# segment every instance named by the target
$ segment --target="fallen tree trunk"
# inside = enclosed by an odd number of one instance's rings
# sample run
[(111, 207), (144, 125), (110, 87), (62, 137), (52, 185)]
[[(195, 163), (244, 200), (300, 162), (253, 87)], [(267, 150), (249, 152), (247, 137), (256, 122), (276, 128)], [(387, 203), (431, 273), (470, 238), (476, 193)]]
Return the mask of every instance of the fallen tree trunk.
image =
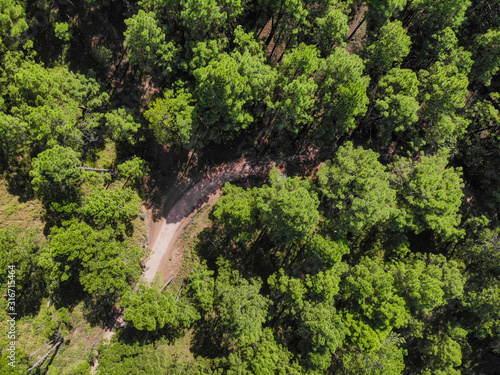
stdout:
[(82, 167), (78, 167), (78, 169), (93, 171), (100, 172), (105, 172), (114, 173), (114, 170), (112, 169), (102, 169), (98, 168)]
[(30, 368), (29, 367), (28, 372), (32, 371), (34, 369), (40, 365), (50, 354), (51, 353), (63, 342), (63, 339), (62, 339), (59, 341), (39, 360)]
[(53, 341), (53, 340), (45, 344), (41, 347), (31, 354), (29, 355), (28, 359), (30, 358), (44, 348), (54, 342)]

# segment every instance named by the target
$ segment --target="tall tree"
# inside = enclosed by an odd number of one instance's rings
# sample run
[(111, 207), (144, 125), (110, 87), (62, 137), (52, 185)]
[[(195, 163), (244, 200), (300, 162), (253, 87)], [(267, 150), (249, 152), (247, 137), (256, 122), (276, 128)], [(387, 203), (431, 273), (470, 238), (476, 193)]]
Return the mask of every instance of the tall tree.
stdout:
[(32, 186), (36, 193), (44, 202), (61, 201), (72, 197), (76, 192), (80, 181), (82, 171), (79, 169), (81, 162), (79, 158), (79, 154), (70, 148), (59, 146), (57, 146), (42, 152), (33, 160), (32, 167), (30, 174), (32, 178)]
[(388, 72), (392, 68), (399, 67), (404, 58), (409, 54), (411, 46), (411, 40), (406, 31), (399, 20), (392, 22), (388, 22), (382, 26), (374, 42), (367, 47), (366, 52), (368, 56), (367, 69), (373, 76), (377, 77)]
[(244, 189), (227, 183), (223, 189), (223, 196), (216, 202), (212, 214), (216, 219), (218, 224), (222, 224), (224, 228), (237, 242), (244, 241), (249, 241), (257, 228), (257, 210), (256, 191), (251, 189)]
[(467, 87), (469, 83), (466, 75), (458, 72), (458, 68), (454, 65), (446, 65), (441, 62), (437, 62), (428, 70), (422, 70), (418, 73), (421, 84), (419, 95), (419, 100), (422, 104), (419, 114), (422, 123), (421, 127), (423, 134), (423, 139), (430, 147), (435, 149), (445, 145), (454, 145), (459, 138), (465, 133), (468, 123), (466, 119), (462, 117), (460, 111), (465, 105), (466, 94), (468, 94)]
[(370, 150), (365, 150), (361, 147), (354, 148), (350, 141), (338, 149), (335, 158), (325, 163), (320, 169), (317, 177), (320, 190), (326, 199), (326, 209), (334, 227), (347, 231), (358, 231), (365, 227), (369, 227), (381, 222), (387, 221), (390, 217), (396, 214), (396, 193), (389, 185), (390, 177), (383, 166), (378, 160), (379, 155), (375, 152)]
[(342, 288), (349, 310), (358, 314), (361, 319), (377, 332), (379, 337), (385, 338), (392, 329), (405, 326), (408, 322), (410, 315), (407, 310), (405, 301), (399, 294), (394, 284), (395, 280), (393, 275), (386, 268), (380, 260), (371, 259), (367, 257), (363, 257), (359, 263), (351, 269), (350, 274), (344, 281)]
[(1, 37), (0, 42), (0, 51), (4, 52), (9, 49), (16, 49), (19, 45), (19, 41), (21, 38), (23, 32), (27, 30), (28, 26), (25, 17), (25, 11), (21, 4), (19, 4), (12, 0), (2, 0), (0, 3), (0, 14), (2, 14), (0, 21), (0, 33)]
[(297, 134), (302, 127), (311, 124), (314, 120), (314, 116), (318, 86), (314, 78), (320, 67), (321, 61), (319, 57), (319, 51), (313, 46), (308, 46), (301, 44), (298, 48), (294, 49), (289, 52), (285, 53), (283, 60), (278, 69), (280, 75), (278, 79), (280, 94), (277, 100), (274, 104), (275, 110), (273, 120), (278, 127), (287, 129)]
[[(0, 229), (0, 274), (6, 285), (10, 275), (15, 275), (14, 279), (15, 283), (16, 297), (13, 311), (21, 315), (35, 313), (36, 309), (40, 307), (41, 300), (46, 293), (46, 283), (45, 274), (43, 268), (38, 263), (42, 252), (42, 248), (45, 244), (39, 233), (34, 229), (22, 229), (18, 227), (8, 227)], [(4, 293), (5, 297), (9, 297), (8, 293)], [(12, 306), (6, 303), (5, 306)]]
[(106, 124), (110, 133), (112, 139), (116, 141), (125, 142), (132, 144), (134, 143), (134, 136), (137, 132), (140, 127), (140, 124), (136, 122), (132, 114), (127, 109), (123, 108), (119, 108), (105, 114)]
[(316, 18), (316, 26), (313, 30), (313, 39), (324, 57), (327, 57), (332, 51), (333, 47), (344, 47), (346, 44), (345, 39), (349, 30), (348, 21), (348, 17), (338, 3), (329, 8), (324, 17), (320, 17)]
[(154, 12), (146, 12), (141, 9), (138, 13), (125, 21), (127, 28), (124, 33), (125, 37), (124, 46), (129, 49), (129, 60), (132, 65), (139, 66), (149, 72), (159, 68), (167, 72), (171, 70), (171, 63), (177, 51), (177, 49), (173, 41), (166, 42), (165, 34), (161, 27), (159, 26)]
[(129, 188), (113, 189), (98, 188), (85, 195), (82, 205), (79, 209), (79, 213), (84, 217), (87, 222), (98, 228), (102, 228), (109, 226), (119, 233), (131, 232), (131, 222), (137, 217), (140, 200), (136, 193)]
[(232, 269), (228, 261), (221, 258), (218, 261), (218, 274), (215, 284), (216, 298), (214, 304), (215, 309), (221, 321), (230, 346), (246, 346), (257, 342), (262, 335), (263, 323), (266, 321), (267, 311), (270, 302), (264, 295), (260, 294), (262, 283), (259, 279), (252, 279), (249, 281), (240, 276), (239, 272)]
[(192, 96), (187, 90), (182, 89), (175, 91), (167, 89), (164, 93), (164, 98), (159, 98), (153, 101), (149, 109), (143, 113), (145, 117), (149, 122), (150, 127), (154, 132), (156, 138), (159, 143), (164, 144), (176, 143), (185, 145), (190, 143), (192, 138), (193, 118), (194, 107), (192, 103)]
[(326, 139), (330, 140), (335, 137), (344, 135), (355, 127), (356, 123), (356, 116), (363, 115), (366, 111), (368, 103), (368, 98), (366, 92), (370, 80), (368, 76), (363, 76), (364, 66), (362, 59), (355, 54), (351, 54), (344, 49), (337, 47), (331, 55), (326, 59), (322, 69), (323, 73), (320, 80), (319, 89), (320, 110), (322, 111), (322, 121), (320, 133), (325, 135)]
[(157, 331), (167, 326), (171, 329), (179, 328), (187, 319), (189, 324), (199, 319), (199, 314), (190, 306), (183, 311), (174, 294), (168, 289), (162, 291), (158, 285), (154, 285), (139, 284), (136, 290), (130, 291), (123, 297), (122, 304), (126, 309), (124, 313), (124, 321), (130, 321), (137, 330)]
[[(419, 82), (417, 76), (412, 70), (406, 69), (393, 68), (384, 76), (380, 80), (377, 85), (375, 109), (381, 116), (374, 121), (378, 131), (378, 138), (380, 143), (387, 146), (393, 138), (400, 139), (402, 134), (408, 133), (411, 134), (412, 125), (418, 121), (418, 117), (417, 113), (420, 107), (417, 99)], [(409, 136), (410, 139), (414, 137)]]
[(472, 77), (487, 86), (491, 85), (491, 79), (500, 69), (500, 29), (491, 29), (486, 33), (478, 36), (476, 39), (475, 49), (473, 57), (474, 61)]
[(86, 224), (74, 221), (64, 222), (62, 227), (54, 227), (49, 237), (50, 245), (44, 255), (42, 264), (50, 274), (50, 279), (55, 287), (62, 287), (67, 280), (78, 281), (86, 292), (97, 298), (113, 298), (127, 289), (131, 282), (138, 279), (141, 273), (140, 262), (143, 251), (128, 242), (120, 242), (115, 239), (113, 231), (108, 229), (98, 231)]
[(276, 168), (270, 172), (270, 178), (271, 182), (270, 186), (265, 186), (260, 190), (257, 205), (259, 212), (259, 217), (260, 221), (267, 230), (270, 237), (276, 246), (284, 246), (289, 244), (293, 241), (303, 240), (307, 238), (312, 234), (318, 223), (319, 219), (319, 213), (317, 209), (319, 205), (319, 201), (315, 193), (308, 188), (309, 182), (285, 177), (280, 175)]
[(448, 160), (448, 154), (444, 151), (434, 156), (423, 156), (417, 161), (402, 159), (393, 166), (394, 182), (398, 191), (398, 201), (402, 209), (400, 218), (403, 224), (417, 233), (430, 228), (445, 237), (463, 235), (462, 231), (457, 228), (461, 220), (459, 210), (463, 194), (462, 189), (463, 185), (460, 168), (447, 168)]

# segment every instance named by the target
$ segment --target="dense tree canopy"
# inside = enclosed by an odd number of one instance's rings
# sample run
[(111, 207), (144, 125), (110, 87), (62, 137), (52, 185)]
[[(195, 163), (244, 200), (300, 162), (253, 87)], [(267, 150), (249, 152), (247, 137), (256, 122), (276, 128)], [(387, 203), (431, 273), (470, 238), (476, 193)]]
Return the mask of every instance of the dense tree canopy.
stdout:
[[(497, 374), (500, 367), (500, 251), (498, 210), (500, 206), (500, 4), (499, 0), (258, 0), (24, 1), (0, 0), (0, 271), (4, 306), (16, 308), (16, 369), (12, 368), (7, 334), (0, 338), (0, 372), (56, 375), (173, 374), (295, 374)], [(11, 333), (10, 320), (2, 320), (0, 330)], [(112, 341), (100, 340), (112, 330)]]

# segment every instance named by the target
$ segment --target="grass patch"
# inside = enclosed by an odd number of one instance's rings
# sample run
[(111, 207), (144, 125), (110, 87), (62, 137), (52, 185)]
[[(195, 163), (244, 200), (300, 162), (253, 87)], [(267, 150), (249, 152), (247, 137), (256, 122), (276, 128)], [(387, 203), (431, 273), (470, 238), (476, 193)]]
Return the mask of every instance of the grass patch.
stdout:
[(196, 253), (195, 249), (199, 241), (198, 236), (204, 229), (211, 226), (212, 222), (209, 217), (209, 214), (216, 201), (213, 201), (204, 206), (198, 211), (195, 214), (183, 232), (179, 237), (178, 244), (183, 254), (183, 260), (180, 271), (169, 286), (172, 291), (178, 291), (191, 270), (193, 262), (199, 262), (199, 258)]
[(113, 140), (107, 139), (105, 145), (103, 149), (98, 151), (92, 159), (85, 162), (86, 166), (92, 167), (93, 168), (97, 168), (108, 169), (113, 167), (115, 163), (116, 159), (116, 145)]
[(24, 229), (36, 227), (37, 228), (41, 228), (43, 224), (41, 220), (44, 211), (41, 203), (34, 199), (22, 203), (18, 197), (9, 193), (7, 189), (7, 184), (4, 179), (0, 179), (0, 227), (3, 228), (16, 226)]
[[(39, 368), (43, 374), (50, 366), (60, 370), (59, 374), (71, 374), (71, 369), (75, 369), (78, 366), (86, 366), (94, 355), (98, 347), (103, 336), (103, 329), (99, 327), (92, 327), (85, 318), (84, 303), (82, 302), (69, 313), (69, 320), (67, 324), (62, 326), (60, 330), (64, 337), (64, 342), (52, 353), (48, 356)], [(47, 324), (51, 324), (47, 316), (53, 316), (55, 309), (53, 306), (47, 307), (47, 301), (43, 301), (44, 306), (36, 316), (20, 318), (16, 325), (16, 333), (17, 337), (16, 348), (18, 352), (23, 352), (28, 356), (50, 341), (46, 332)], [(48, 345), (29, 359), (29, 365), (31, 366), (47, 352), (53, 345)], [(7, 333), (7, 319), (0, 320), (0, 330)]]

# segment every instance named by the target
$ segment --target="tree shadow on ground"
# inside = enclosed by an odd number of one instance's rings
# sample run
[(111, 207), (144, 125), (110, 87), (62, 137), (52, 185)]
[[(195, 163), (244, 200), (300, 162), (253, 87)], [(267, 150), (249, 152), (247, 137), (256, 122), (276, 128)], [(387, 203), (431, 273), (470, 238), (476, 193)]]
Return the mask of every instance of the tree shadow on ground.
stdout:
[(195, 356), (201, 356), (207, 358), (225, 357), (228, 353), (223, 346), (224, 341), (223, 332), (220, 328), (217, 327), (217, 322), (215, 318), (209, 317), (211, 318), (202, 318), (194, 324), (193, 331), (193, 335), (191, 343), (191, 350)]

